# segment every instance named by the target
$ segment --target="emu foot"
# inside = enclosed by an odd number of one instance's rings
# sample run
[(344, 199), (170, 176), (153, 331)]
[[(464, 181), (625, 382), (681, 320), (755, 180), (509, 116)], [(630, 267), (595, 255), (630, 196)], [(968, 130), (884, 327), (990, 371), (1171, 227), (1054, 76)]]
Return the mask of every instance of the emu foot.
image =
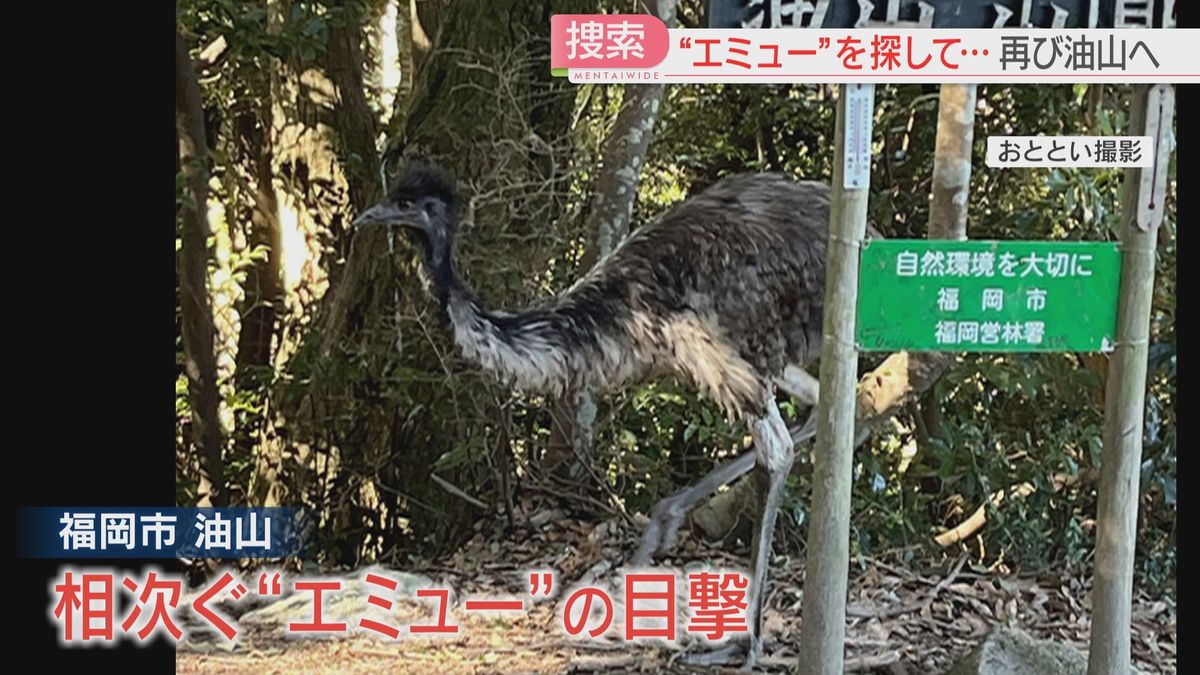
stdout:
[(675, 546), (679, 530), (686, 518), (689, 510), (712, 494), (721, 486), (749, 472), (755, 465), (755, 453), (746, 452), (741, 455), (718, 466), (694, 485), (683, 489), (675, 494), (660, 501), (654, 509), (638, 550), (630, 561), (631, 566), (644, 566), (650, 564), (655, 556), (668, 552)]
[[(634, 567), (649, 566), (654, 558), (670, 551), (676, 545), (679, 531), (690, 510), (706, 499), (720, 488), (752, 470), (756, 460), (754, 452), (744, 452), (739, 456), (720, 465), (695, 484), (661, 500), (654, 508), (638, 549), (628, 564)], [(816, 429), (816, 415), (810, 414), (804, 426), (788, 431), (793, 444), (801, 443), (813, 437)]]
[(686, 510), (677, 507), (677, 495), (663, 499), (655, 506), (637, 551), (629, 561), (631, 567), (644, 567), (650, 565), (657, 556), (667, 553), (675, 546), (678, 538), (678, 532), (686, 516)]
[(760, 637), (745, 635), (736, 638), (732, 638), (724, 644), (714, 649), (694, 651), (683, 654), (680, 659), (684, 664), (698, 666), (727, 666), (741, 663), (741, 670), (747, 672), (753, 670), (762, 651), (762, 641)]

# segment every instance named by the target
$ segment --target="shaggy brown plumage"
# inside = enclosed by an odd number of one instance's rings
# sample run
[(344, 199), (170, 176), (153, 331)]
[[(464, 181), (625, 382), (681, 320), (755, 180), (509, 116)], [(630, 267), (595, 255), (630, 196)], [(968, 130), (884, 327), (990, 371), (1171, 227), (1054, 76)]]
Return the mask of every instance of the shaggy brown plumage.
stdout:
[(746, 419), (754, 439), (756, 453), (720, 467), (697, 485), (660, 503), (634, 562), (641, 564), (672, 544), (685, 510), (713, 489), (758, 465), (762, 489), (759, 526), (754, 539), (749, 662), (760, 649), (761, 609), (772, 530), (786, 476), (792, 462), (792, 441), (775, 405), (775, 384), (814, 405), (818, 387), (803, 367), (819, 358), (830, 202), (828, 186), (775, 174), (739, 175), (723, 179), (633, 233), (564, 293), (518, 313), (487, 309), (455, 272), (453, 253), (459, 200), (452, 181), (442, 171), (415, 164), (401, 177), (392, 193), (356, 221), (356, 225), (400, 225), (411, 231), (421, 246), (427, 287), (442, 306), (458, 347), (470, 358), (520, 389), (559, 394), (584, 388), (609, 389), (665, 374), (675, 374), (694, 384), (701, 394), (720, 404), (732, 418)]

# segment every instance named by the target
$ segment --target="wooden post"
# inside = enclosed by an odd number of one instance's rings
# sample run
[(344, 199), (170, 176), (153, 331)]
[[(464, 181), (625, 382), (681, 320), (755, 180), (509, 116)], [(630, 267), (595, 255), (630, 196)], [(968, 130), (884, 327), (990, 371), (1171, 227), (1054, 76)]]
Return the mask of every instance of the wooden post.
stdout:
[[(846, 605), (849, 561), (849, 523), (856, 398), (857, 352), (854, 342), (855, 315), (858, 292), (859, 246), (865, 235), (869, 186), (871, 119), (873, 115), (873, 84), (840, 85), (835, 136), (835, 153), (825, 291), (817, 429), (813, 474), (813, 497), (809, 527), (800, 652), (800, 673), (836, 675), (843, 672)], [(858, 166), (856, 181), (846, 175), (847, 144), (860, 160), (862, 144), (866, 144), (866, 167)], [(853, 95), (859, 115), (857, 123), (848, 103)], [(853, 181), (858, 187), (847, 187)]]
[(1150, 316), (1153, 294), (1158, 226), (1162, 219), (1175, 94), (1170, 84), (1134, 85), (1131, 106), (1131, 135), (1149, 135), (1153, 140), (1154, 163), (1151, 169), (1126, 168), (1122, 208), (1122, 268), (1116, 346), (1110, 358), (1106, 395), (1105, 422), (1097, 521), (1097, 543), (1093, 589), (1093, 616), (1090, 639), (1089, 675), (1130, 674), (1130, 643), (1133, 572), (1142, 448)]

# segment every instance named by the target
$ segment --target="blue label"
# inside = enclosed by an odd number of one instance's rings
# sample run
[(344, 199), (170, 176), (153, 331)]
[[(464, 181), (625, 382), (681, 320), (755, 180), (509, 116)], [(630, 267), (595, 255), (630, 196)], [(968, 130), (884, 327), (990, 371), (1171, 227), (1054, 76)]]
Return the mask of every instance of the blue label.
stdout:
[(309, 520), (301, 509), (274, 507), (207, 508), (105, 507), (32, 507), (22, 509), (20, 551), (23, 557), (77, 559), (112, 558), (280, 558), (302, 556), (302, 538)]

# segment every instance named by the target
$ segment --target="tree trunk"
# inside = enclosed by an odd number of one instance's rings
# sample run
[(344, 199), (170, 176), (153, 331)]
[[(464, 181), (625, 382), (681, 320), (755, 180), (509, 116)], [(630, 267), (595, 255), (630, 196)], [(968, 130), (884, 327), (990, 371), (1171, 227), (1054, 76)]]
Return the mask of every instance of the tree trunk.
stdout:
[[(927, 235), (930, 240), (967, 240), (967, 219), (969, 211), (977, 85), (946, 83), (940, 86), (940, 91), (929, 221)], [(941, 402), (931, 388), (917, 401), (917, 409), (922, 418), (928, 440), (944, 438), (941, 427)], [(928, 443), (918, 445), (919, 462), (929, 458)], [(940, 479), (936, 478), (936, 472), (929, 472), (931, 476), (928, 480), (936, 493), (939, 489)]]
[(207, 285), (208, 241), (210, 231), (207, 219), (208, 185), (208, 149), (204, 126), (201, 94), (192, 63), (181, 36), (177, 32), (175, 64), (176, 88), (176, 119), (180, 164), (187, 186), (187, 200), (181, 212), (181, 246), (177, 259), (180, 281), (180, 309), (182, 320), (182, 334), (192, 418), (191, 440), (200, 459), (199, 505), (225, 506), (227, 498), (225, 490), (216, 360), (214, 353), (214, 325)]
[(1125, 674), (1130, 672), (1130, 628), (1145, 402), (1148, 346), (1155, 273), (1158, 227), (1162, 220), (1174, 105), (1174, 91), (1171, 85), (1133, 85), (1130, 135), (1149, 135), (1153, 139), (1154, 165), (1150, 170), (1126, 168), (1122, 209), (1122, 273), (1115, 349), (1111, 356), (1106, 392), (1104, 437), (1097, 511), (1097, 541), (1093, 590), (1093, 619), (1090, 638), (1089, 675)]
[(976, 84), (941, 84), (928, 235), (930, 239), (944, 239), (965, 240), (969, 200), (969, 187), (971, 172), (976, 93)]
[(394, 28), (396, 43), (395, 47), (400, 78), (385, 126), (388, 138), (397, 137), (403, 129), (412, 96), (417, 65), (417, 46), (416, 33), (421, 29), (415, 14), (415, 0), (388, 0), (389, 4), (395, 7), (395, 24)]
[(249, 213), (250, 228), (249, 245), (251, 249), (266, 247), (266, 257), (255, 262), (248, 272), (245, 284), (237, 358), (237, 370), (239, 378), (252, 369), (272, 365), (272, 345), (277, 333), (279, 311), (285, 299), (282, 271), (282, 234), (278, 217), (278, 207), (273, 178), (273, 153), (271, 133), (271, 99), (268, 95), (265, 103), (256, 110), (244, 113), (238, 118), (239, 134), (254, 175), (254, 204)]
[[(610, 134), (605, 141), (604, 153), (589, 214), (583, 230), (594, 237), (594, 243), (585, 253), (580, 270), (588, 270), (601, 258), (610, 253), (630, 231), (641, 173), (665, 93), (664, 84), (628, 85), (623, 86), (624, 97)], [(585, 479), (593, 462), (594, 425), (597, 411), (594, 391), (585, 390), (551, 408), (555, 418), (546, 458), (547, 469), (564, 468), (566, 476), (577, 483)], [(669, 26), (675, 25), (676, 0), (657, 0), (655, 14)]]
[(409, 0), (409, 14), (411, 25), (411, 38), (413, 46), (414, 64), (418, 70), (424, 61), (428, 57), (440, 27), (443, 10), (442, 0)]
[[(324, 499), (350, 530), (367, 531), (388, 551), (407, 537), (414, 541), (452, 547), (480, 515), (478, 501), (507, 502), (507, 479), (494, 473), (507, 462), (491, 453), (506, 452), (504, 416), (494, 413), (509, 395), (460, 358), (433, 305), (426, 300), (412, 271), (413, 256), (406, 237), (380, 228), (356, 233), (322, 308), (321, 328), (312, 332), (332, 377), (318, 378), (309, 389), (304, 409), (320, 411), (314, 432), (321, 447), (337, 448), (338, 472), (355, 479), (339, 481)], [(402, 130), (387, 143), (387, 166), (394, 169), (413, 156), (435, 161), (455, 173), (466, 204), (457, 255), (463, 272), (489, 301), (502, 305), (526, 304), (534, 284), (505, 284), (514, 269), (527, 281), (529, 269), (542, 267), (531, 245), (515, 252), (512, 240), (544, 237), (556, 225), (566, 192), (564, 173), (553, 169), (567, 164), (556, 146), (550, 159), (545, 145), (566, 139), (575, 86), (550, 74), (548, 37), (551, 2), (467, 0), (440, 7), (433, 47), (419, 68)], [(379, 181), (371, 114), (362, 91), (357, 39), (347, 30), (330, 34), (329, 76), (336, 84), (338, 113), (333, 118), (351, 191), (352, 213), (370, 204)], [(473, 503), (452, 494), (430, 478), (434, 463), (452, 455), (459, 460), (437, 474), (475, 499)], [(371, 518), (385, 508), (390, 520), (408, 519), (410, 535), (384, 527)], [(346, 547), (341, 554), (349, 561), (353, 551)]]
[[(241, 324), (237, 350), (236, 376), (239, 390), (260, 393), (265, 411), (272, 410), (268, 387), (273, 381), (275, 358), (282, 348), (286, 295), (283, 265), (283, 234), (275, 179), (276, 107), (280, 104), (282, 64), (272, 59), (266, 72), (247, 69), (243, 78), (260, 86), (257, 100), (252, 99), (237, 117), (239, 151), (253, 174), (253, 185), (249, 188), (252, 201), (246, 220), (249, 224), (248, 243), (250, 250), (265, 248), (265, 257), (254, 261), (242, 286), (244, 295), (240, 313)], [(249, 505), (264, 506), (278, 503), (280, 487), (277, 480), (283, 454), (269, 413), (259, 415), (249, 416), (236, 428), (233, 440), (236, 457), (253, 457), (253, 467), (246, 489), (246, 500)], [(264, 2), (267, 11), (266, 32), (278, 36), (282, 23), (282, 14), (278, 3)]]
[(379, 169), (381, 160), (376, 146), (377, 132), (374, 116), (367, 100), (363, 76), (366, 66), (361, 47), (363, 32), (363, 19), (355, 8), (355, 2), (343, 2), (339, 5), (344, 9), (344, 23), (330, 26), (326, 57), (326, 72), (335, 88), (337, 98), (333, 110), (333, 125), (340, 141), (338, 151), (349, 189), (351, 206), (358, 212), (366, 209), (381, 197)]

